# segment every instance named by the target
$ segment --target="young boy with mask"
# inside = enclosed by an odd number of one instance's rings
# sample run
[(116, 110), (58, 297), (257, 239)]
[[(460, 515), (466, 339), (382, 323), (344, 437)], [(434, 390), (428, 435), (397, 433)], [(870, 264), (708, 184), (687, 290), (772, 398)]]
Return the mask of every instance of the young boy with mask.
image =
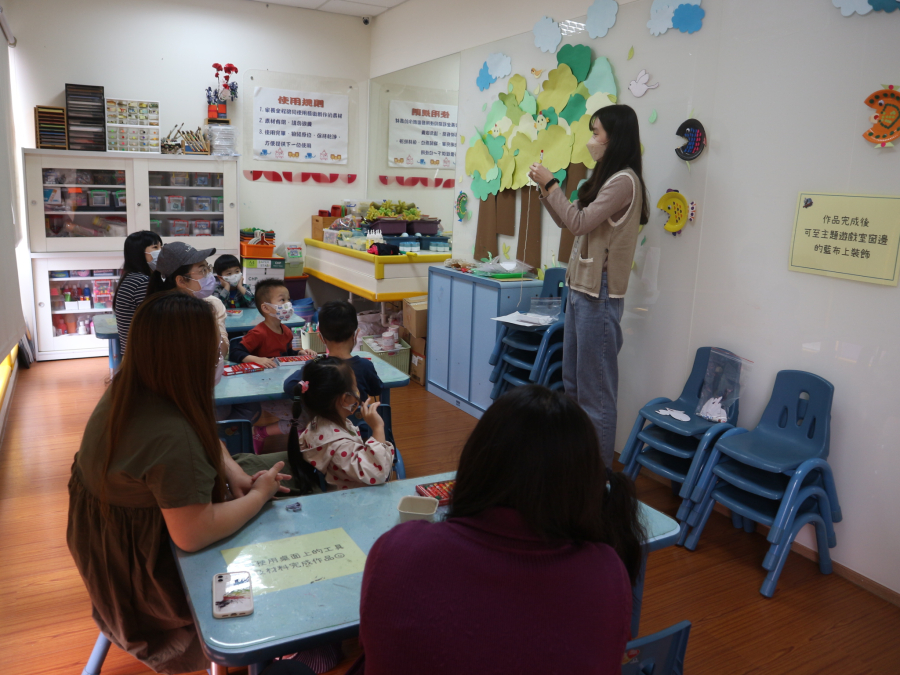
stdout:
[[(283, 281), (278, 279), (265, 279), (257, 284), (255, 291), (255, 305), (265, 319), (244, 335), (240, 341), (233, 343), (230, 353), (230, 360), (239, 363), (255, 363), (266, 368), (277, 367), (278, 362), (273, 359), (279, 356), (291, 356), (299, 354), (292, 348), (293, 332), (281, 322), (289, 320), (294, 313), (290, 300), (290, 294)], [(254, 450), (258, 455), (262, 448), (265, 438), (270, 435), (283, 435), (289, 431), (291, 414), (291, 400), (270, 401), (260, 405), (262, 409), (279, 418), (279, 422), (264, 426), (254, 427), (253, 434)], [(315, 352), (301, 350), (300, 354), (315, 355)]]
[(214, 262), (214, 270), (218, 283), (213, 294), (220, 299), (227, 309), (238, 309), (254, 307), (254, 295), (243, 285), (243, 277), (240, 263), (236, 257), (231, 255), (222, 255)]

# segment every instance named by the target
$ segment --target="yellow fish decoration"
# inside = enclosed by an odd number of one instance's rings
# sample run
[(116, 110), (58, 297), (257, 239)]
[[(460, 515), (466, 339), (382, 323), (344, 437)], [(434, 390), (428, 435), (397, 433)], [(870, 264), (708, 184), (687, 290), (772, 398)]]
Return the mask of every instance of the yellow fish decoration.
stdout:
[(544, 71), (543, 69), (539, 70), (535, 68), (532, 68), (531, 71), (532, 75), (536, 78), (540, 78), (542, 74)]
[(657, 204), (658, 208), (668, 213), (668, 219), (664, 227), (665, 230), (674, 233), (679, 232), (687, 223), (690, 215), (690, 210), (686, 198), (680, 193), (674, 190), (670, 190), (663, 195), (659, 200)]

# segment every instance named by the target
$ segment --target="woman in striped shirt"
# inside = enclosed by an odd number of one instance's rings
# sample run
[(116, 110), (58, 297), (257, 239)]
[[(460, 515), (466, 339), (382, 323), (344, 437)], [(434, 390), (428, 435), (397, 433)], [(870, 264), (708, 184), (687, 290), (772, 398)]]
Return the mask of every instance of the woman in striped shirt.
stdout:
[(124, 354), (132, 318), (137, 308), (144, 300), (151, 275), (156, 266), (156, 259), (162, 246), (161, 238), (154, 232), (143, 230), (131, 234), (126, 238), (124, 246), (124, 262), (122, 272), (113, 302), (113, 306), (117, 324), (121, 353)]

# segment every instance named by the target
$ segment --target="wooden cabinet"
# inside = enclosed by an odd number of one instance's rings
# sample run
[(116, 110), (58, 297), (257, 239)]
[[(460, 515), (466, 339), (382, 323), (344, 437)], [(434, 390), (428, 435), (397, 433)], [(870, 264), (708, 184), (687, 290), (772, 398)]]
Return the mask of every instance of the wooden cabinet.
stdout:
[(494, 347), (499, 324), (491, 319), (518, 311), (528, 311), (531, 298), (540, 295), (543, 283), (536, 280), (501, 282), (458, 272), (448, 268), (434, 266), (429, 269), (428, 314), (428, 342), (426, 358), (426, 372), (427, 390), (479, 419), (491, 403), (490, 394), (493, 384), (488, 380), (493, 368), (488, 362)]

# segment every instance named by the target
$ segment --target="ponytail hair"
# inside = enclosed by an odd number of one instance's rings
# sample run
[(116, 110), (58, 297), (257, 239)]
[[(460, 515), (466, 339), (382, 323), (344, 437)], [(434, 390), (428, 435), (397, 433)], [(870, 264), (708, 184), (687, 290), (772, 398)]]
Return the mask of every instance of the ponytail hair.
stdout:
[(609, 544), (620, 557), (633, 585), (637, 582), (640, 572), (644, 532), (638, 517), (638, 509), (633, 483), (621, 473), (610, 475), (602, 460), (596, 431), (589, 417), (572, 398), (538, 385), (529, 385), (514, 388), (496, 400), (479, 421), (466, 443), (460, 457), (455, 486), (447, 518), (472, 517), (494, 507), (507, 507), (517, 510), (532, 532), (546, 541), (596, 542)]
[(345, 426), (344, 421), (337, 411), (338, 401), (344, 393), (353, 393), (354, 385), (353, 371), (346, 362), (335, 357), (319, 357), (305, 364), (302, 372), (304, 380), (295, 386), (292, 393), (291, 427), (288, 436), (288, 458), (293, 474), (300, 485), (300, 494), (309, 494), (319, 485), (317, 471), (304, 459), (299, 442), (299, 424), (304, 408), (310, 417), (319, 417), (339, 426)]

